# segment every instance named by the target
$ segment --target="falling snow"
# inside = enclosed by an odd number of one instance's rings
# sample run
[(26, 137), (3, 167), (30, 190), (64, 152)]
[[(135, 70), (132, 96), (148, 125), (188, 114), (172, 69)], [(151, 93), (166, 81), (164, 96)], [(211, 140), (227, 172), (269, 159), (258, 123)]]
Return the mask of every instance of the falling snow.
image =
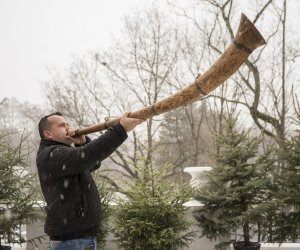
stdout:
[(64, 188), (68, 188), (69, 183), (68, 180), (64, 180)]
[(10, 220), (12, 216), (11, 210), (10, 209), (6, 209), (8, 210), (5, 210), (4, 214), (4, 218), (7, 220)]
[(63, 220), (64, 225), (65, 224), (67, 224), (67, 219), (65, 217)]

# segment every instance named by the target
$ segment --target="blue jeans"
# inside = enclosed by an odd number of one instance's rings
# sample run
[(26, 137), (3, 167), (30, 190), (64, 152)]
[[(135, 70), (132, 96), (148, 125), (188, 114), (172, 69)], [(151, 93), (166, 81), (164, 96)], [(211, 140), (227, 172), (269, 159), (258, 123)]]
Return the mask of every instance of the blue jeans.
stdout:
[(51, 248), (54, 250), (96, 250), (97, 248), (97, 242), (96, 237), (85, 237), (87, 238), (69, 240), (63, 241), (50, 241)]

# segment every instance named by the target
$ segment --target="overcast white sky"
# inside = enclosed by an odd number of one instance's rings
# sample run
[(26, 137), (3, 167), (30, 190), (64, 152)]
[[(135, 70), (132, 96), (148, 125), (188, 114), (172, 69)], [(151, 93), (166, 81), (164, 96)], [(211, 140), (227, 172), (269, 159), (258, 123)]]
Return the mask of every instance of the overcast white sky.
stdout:
[(151, 2), (151, 0), (47, 0), (0, 0), (0, 101), (4, 96), (15, 97), (21, 101), (29, 101), (33, 103), (40, 103), (42, 99), (42, 95), (40, 86), (40, 82), (49, 79), (49, 75), (46, 69), (49, 66), (54, 66), (61, 69), (67, 68), (72, 60), (72, 56), (86, 53), (107, 47), (110, 43), (111, 34), (116, 34), (121, 29), (122, 18), (124, 14), (130, 13), (131, 9), (135, 7), (140, 7)]
[[(67, 68), (72, 60), (72, 55), (79, 55), (105, 48), (110, 45), (110, 39), (112, 34), (116, 34), (120, 31), (122, 22), (121, 19), (124, 14), (129, 14), (134, 7), (140, 7), (144, 5), (148, 5), (154, 0), (38, 0), (0, 0), (0, 101), (4, 97), (15, 97), (21, 101), (29, 101), (33, 103), (41, 103), (43, 97), (40, 86), (42, 81), (49, 79), (49, 75), (46, 69), (47, 66), (53, 66), (62, 69)], [(290, 0), (289, 3), (294, 7), (290, 9), (293, 13), (293, 28), (299, 35), (300, 20), (299, 16), (300, 10), (300, 0)]]

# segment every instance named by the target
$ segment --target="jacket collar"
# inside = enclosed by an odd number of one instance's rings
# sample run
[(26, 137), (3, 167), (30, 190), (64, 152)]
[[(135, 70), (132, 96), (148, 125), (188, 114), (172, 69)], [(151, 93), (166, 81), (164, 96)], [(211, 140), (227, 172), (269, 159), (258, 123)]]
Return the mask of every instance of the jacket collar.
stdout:
[(40, 147), (47, 147), (55, 145), (61, 145), (70, 147), (70, 145), (56, 141), (55, 140), (41, 139), (40, 143)]

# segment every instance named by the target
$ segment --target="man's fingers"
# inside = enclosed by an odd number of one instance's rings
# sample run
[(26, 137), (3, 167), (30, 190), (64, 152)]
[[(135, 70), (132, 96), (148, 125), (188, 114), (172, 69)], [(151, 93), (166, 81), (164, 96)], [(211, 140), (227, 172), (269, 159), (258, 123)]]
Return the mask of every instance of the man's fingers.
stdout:
[(145, 121), (141, 119), (135, 119), (136, 123), (140, 124)]
[(68, 132), (68, 135), (66, 135), (71, 137), (75, 135), (75, 131), (72, 131)]
[(71, 128), (69, 129), (68, 130), (67, 135), (73, 137), (75, 136), (73, 135), (75, 135), (77, 130), (72, 128)]
[(127, 132), (131, 131), (133, 129), (138, 125), (144, 122), (144, 120), (143, 119), (133, 118), (132, 118), (128, 116), (132, 113), (130, 112), (124, 112), (124, 114), (122, 116), (120, 120), (120, 124), (123, 126), (126, 131)]
[(129, 118), (129, 116), (131, 112), (125, 112), (123, 115), (124, 117)]

